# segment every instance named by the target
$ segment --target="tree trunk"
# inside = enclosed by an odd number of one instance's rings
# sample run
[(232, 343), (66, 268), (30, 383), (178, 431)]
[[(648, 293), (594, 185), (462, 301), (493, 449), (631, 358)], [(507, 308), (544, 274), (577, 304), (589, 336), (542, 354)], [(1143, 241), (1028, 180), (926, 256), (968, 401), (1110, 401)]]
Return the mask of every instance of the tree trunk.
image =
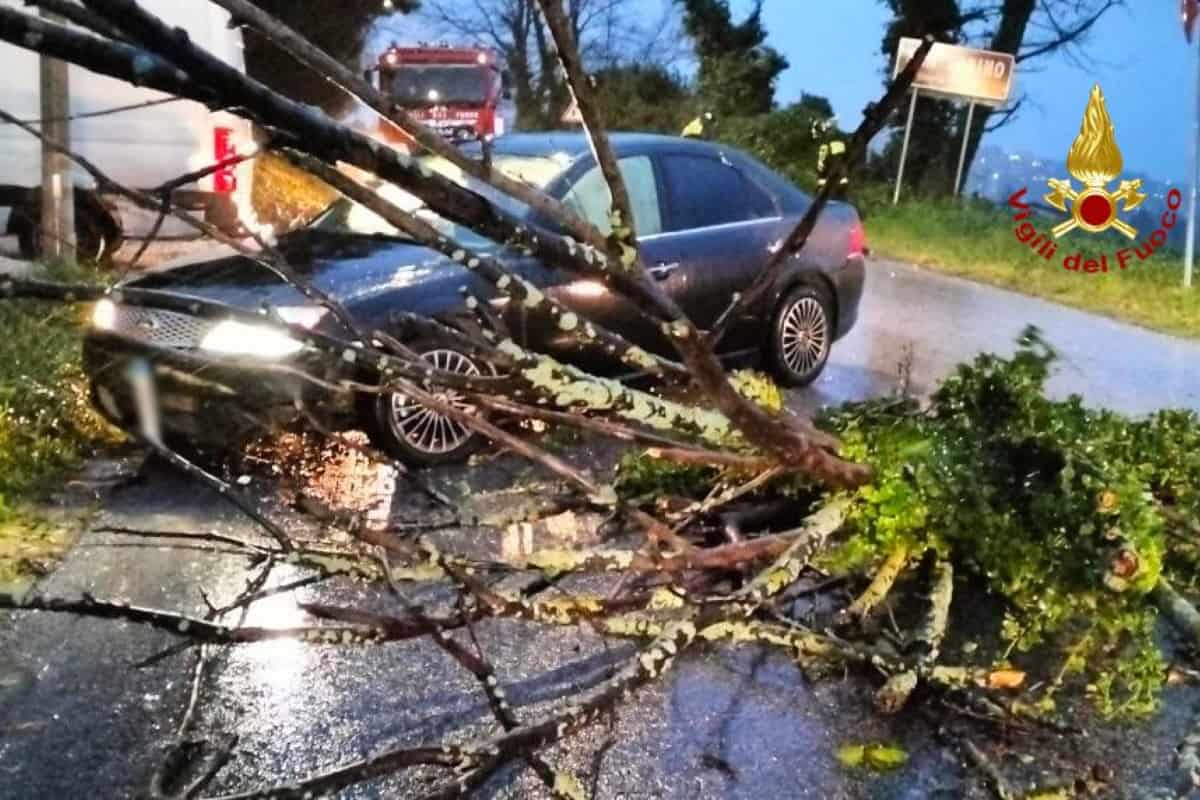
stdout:
[[(1028, 25), (1036, 6), (1036, 0), (1003, 0), (1001, 21), (990, 43), (990, 50), (1017, 55), (1024, 38)], [(976, 109), (971, 127), (966, 154), (963, 181), (964, 186), (969, 178), (972, 166), (988, 122), (994, 111), (991, 107), (981, 105)]]

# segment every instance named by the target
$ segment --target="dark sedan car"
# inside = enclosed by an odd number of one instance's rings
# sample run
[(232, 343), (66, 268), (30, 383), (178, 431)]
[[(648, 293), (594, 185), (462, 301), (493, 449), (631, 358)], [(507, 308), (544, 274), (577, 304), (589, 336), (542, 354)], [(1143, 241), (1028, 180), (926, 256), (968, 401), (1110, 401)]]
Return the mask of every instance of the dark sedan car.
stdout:
[[(342, 404), (286, 371), (311, 356), (298, 341), (275, 329), (232, 320), (213, 321), (175, 312), (144, 310), (106, 300), (98, 302), (84, 352), (97, 406), (118, 424), (132, 426), (147, 415), (147, 391), (165, 432), (206, 439), (235, 436), (247, 415), (233, 406), (279, 421), (295, 415), (298, 403), (367, 429), (379, 445), (408, 462), (433, 463), (463, 458), (476, 442), (465, 427), (399, 396), (372, 396)], [(734, 293), (744, 289), (808, 207), (808, 196), (744, 153), (715, 143), (642, 134), (616, 134), (612, 138), (631, 197), (642, 255), (656, 279), (702, 329), (713, 324)], [(473, 271), (405, 238), (369, 210), (343, 199), (334, 203), (310, 226), (282, 237), (278, 247), (312, 283), (343, 304), (360, 328), (407, 336), (396, 320), (398, 310), (448, 319), (463, 313), (463, 289), (495, 306), (521, 343), (594, 370), (618, 371), (620, 367), (518, 304), (510, 304)], [(775, 375), (787, 385), (807, 385), (822, 371), (833, 343), (854, 325), (863, 286), (865, 242), (861, 223), (852, 206), (833, 203), (824, 212), (812, 237), (763, 305), (732, 325), (722, 344), (722, 356), (761, 352)], [(514, 134), (495, 141), (493, 165), (542, 189), (606, 231), (609, 194), (582, 134)], [(338, 333), (336, 320), (251, 259), (232, 255), (140, 276), (128, 285), (164, 289), (253, 309), (269, 306), (289, 322)], [(497, 253), (513, 271), (586, 317), (616, 330), (651, 351), (672, 352), (661, 332), (598, 282), (574, 277), (492, 244), (471, 231), (433, 216), (412, 197), (390, 186), (381, 189), (467, 247)], [(410, 338), (408, 343), (441, 368), (473, 374), (487, 369), (466, 354)], [(528, 209), (479, 186), (474, 187), (535, 225), (554, 228)], [(205, 357), (205, 366), (191, 369), (177, 359), (158, 359), (147, 345)], [(286, 369), (246, 372), (247, 360)], [(151, 379), (131, 389), (131, 369)], [(447, 170), (448, 164), (431, 160), (430, 167)]]

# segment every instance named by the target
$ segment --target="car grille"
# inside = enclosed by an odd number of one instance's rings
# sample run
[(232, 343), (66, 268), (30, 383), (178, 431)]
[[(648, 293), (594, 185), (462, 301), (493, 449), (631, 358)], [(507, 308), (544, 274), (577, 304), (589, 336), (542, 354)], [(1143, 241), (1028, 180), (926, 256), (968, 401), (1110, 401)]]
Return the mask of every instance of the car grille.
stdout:
[(179, 312), (122, 305), (118, 305), (112, 331), (120, 335), (161, 347), (185, 349), (198, 348), (205, 335), (212, 329), (214, 322), (199, 317)]

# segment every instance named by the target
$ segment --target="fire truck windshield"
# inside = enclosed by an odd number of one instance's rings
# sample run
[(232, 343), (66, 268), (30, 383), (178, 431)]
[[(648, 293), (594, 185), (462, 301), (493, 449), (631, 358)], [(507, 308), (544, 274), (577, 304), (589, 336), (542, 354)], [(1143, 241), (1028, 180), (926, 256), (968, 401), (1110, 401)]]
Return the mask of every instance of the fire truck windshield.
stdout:
[(451, 104), (480, 105), (486, 100), (486, 69), (477, 65), (431, 65), (409, 64), (393, 70), (390, 79), (391, 95), (401, 105), (415, 106)]

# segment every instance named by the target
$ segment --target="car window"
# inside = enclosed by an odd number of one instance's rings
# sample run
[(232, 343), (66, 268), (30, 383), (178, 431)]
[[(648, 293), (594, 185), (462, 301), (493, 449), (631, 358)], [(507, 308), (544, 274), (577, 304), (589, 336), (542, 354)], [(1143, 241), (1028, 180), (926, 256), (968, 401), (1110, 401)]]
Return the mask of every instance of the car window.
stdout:
[(758, 186), (747, 179), (731, 165), (717, 158), (702, 156), (676, 154), (664, 156), (662, 160), (670, 213), (670, 230), (677, 231), (776, 216), (775, 205), (768, 194)]
[[(621, 158), (619, 165), (630, 199), (638, 236), (654, 235), (663, 232), (657, 184), (651, 159), (647, 156)], [(563, 202), (576, 213), (594, 225), (606, 236), (611, 230), (609, 215), (611, 196), (598, 166), (592, 168), (575, 183), (563, 198)]]
[[(351, 168), (342, 169), (397, 207), (414, 215), (435, 228), (443, 235), (470, 249), (488, 251), (497, 245), (467, 227), (444, 219), (427, 207), (421, 199), (395, 185), (364, 174)], [(401, 232), (365, 206), (340, 197), (312, 222), (313, 227), (331, 232), (367, 235), (401, 236)], [(564, 163), (551, 158), (497, 154), (493, 160), (493, 166), (509, 177), (543, 189), (563, 173)], [(529, 216), (529, 208), (513, 198), (466, 174), (457, 166), (439, 157), (428, 156), (420, 159), (421, 165), (431, 171), (436, 172), (481, 195), (511, 215), (521, 218)]]

